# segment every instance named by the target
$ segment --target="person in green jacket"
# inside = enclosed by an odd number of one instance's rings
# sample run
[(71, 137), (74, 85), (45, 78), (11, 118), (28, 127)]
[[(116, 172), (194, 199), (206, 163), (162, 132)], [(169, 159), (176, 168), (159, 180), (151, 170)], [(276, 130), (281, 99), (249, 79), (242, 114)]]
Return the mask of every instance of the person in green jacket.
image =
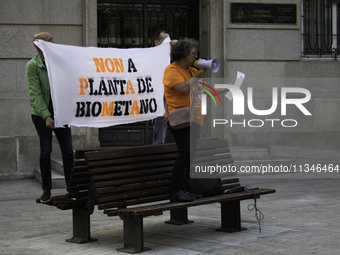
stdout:
[[(36, 45), (34, 45), (39, 53), (27, 63), (26, 70), (26, 78), (30, 97), (31, 113), (32, 119), (38, 134), (40, 142), (40, 168), (42, 180), (42, 185), (43, 193), (39, 200), (43, 203), (46, 203), (50, 201), (52, 185), (51, 170), (51, 162), (50, 157), (52, 150), (52, 132), (54, 132), (59, 144), (62, 154), (63, 165), (66, 184), (68, 184), (71, 169), (73, 166), (73, 151), (71, 129), (67, 125), (62, 128), (57, 128), (54, 126), (53, 113), (53, 106), (50, 93), (50, 88), (47, 70), (43, 53)], [(42, 32), (34, 35), (33, 41), (40, 39), (49, 42), (54, 43), (52, 35), (47, 32)]]

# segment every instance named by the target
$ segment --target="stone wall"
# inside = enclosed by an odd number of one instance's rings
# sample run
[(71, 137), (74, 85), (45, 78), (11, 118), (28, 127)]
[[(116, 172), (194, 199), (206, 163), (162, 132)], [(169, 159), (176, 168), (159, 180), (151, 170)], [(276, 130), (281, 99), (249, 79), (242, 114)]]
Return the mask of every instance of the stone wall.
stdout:
[[(38, 53), (32, 43), (33, 35), (39, 32), (46, 31), (51, 33), (57, 43), (81, 46), (95, 46), (97, 38), (96, 27), (97, 4), (95, 0), (60, 0), (56, 1), (30, 0), (25, 1), (17, 0), (0, 0), (0, 87), (0, 179), (32, 178), (34, 174), (34, 168), (39, 167), (39, 143), (36, 131), (31, 120), (29, 97), (25, 76), (26, 63)], [(72, 128), (74, 148), (94, 147), (98, 146), (98, 133), (96, 129), (82, 128)], [(56, 142), (53, 147), (53, 157), (61, 157), (58, 146)]]

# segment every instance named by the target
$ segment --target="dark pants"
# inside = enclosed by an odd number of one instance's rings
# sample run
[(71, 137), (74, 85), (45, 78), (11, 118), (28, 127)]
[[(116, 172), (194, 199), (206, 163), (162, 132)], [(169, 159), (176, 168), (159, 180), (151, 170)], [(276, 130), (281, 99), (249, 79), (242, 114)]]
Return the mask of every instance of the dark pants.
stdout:
[(153, 145), (166, 143), (165, 142), (167, 131), (167, 124), (163, 116), (159, 117), (158, 117), (152, 120), (153, 126), (153, 132), (154, 130), (153, 139)]
[(40, 166), (42, 181), (42, 186), (43, 190), (51, 190), (52, 186), (51, 169), (51, 162), (50, 158), (52, 150), (52, 131), (54, 132), (59, 143), (60, 148), (62, 153), (62, 159), (63, 163), (64, 173), (66, 184), (68, 184), (69, 179), (71, 170), (73, 166), (73, 151), (71, 131), (69, 127), (55, 129), (51, 129), (46, 127), (45, 120), (38, 116), (32, 114), (32, 120), (34, 124), (38, 134), (40, 142)]
[(191, 126), (183, 129), (173, 129), (169, 124), (168, 127), (174, 136), (178, 150), (178, 156), (175, 161), (171, 180), (170, 189), (170, 193), (174, 193), (184, 189), (186, 189), (186, 182), (190, 175), (190, 168), (191, 160), (193, 159), (196, 152), (197, 143), (200, 136), (200, 125), (192, 122)]

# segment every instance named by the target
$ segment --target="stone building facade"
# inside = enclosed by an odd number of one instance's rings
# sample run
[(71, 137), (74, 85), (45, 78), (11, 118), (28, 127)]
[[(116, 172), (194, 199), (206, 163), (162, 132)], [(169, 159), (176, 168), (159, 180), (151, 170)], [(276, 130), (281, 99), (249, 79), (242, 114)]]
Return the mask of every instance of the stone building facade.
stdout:
[[(252, 86), (254, 108), (263, 110), (271, 108), (273, 87), (278, 87), (278, 96), (284, 87), (303, 87), (311, 93), (311, 99), (303, 105), (312, 115), (307, 117), (296, 106), (288, 105), (286, 117), (282, 115), (279, 96), (277, 110), (269, 116), (256, 116), (246, 107), (245, 116), (234, 116), (232, 103), (224, 98), (224, 106), (217, 109), (211, 104), (208, 110), (210, 115), (244, 124), (222, 126), (214, 129), (210, 126), (204, 128), (204, 134), (214, 134), (228, 138), (230, 146), (265, 147), (270, 149), (273, 156), (285, 156), (306, 162), (339, 163), (340, 153), (340, 65), (334, 54), (326, 54), (321, 56), (305, 51), (306, 39), (305, 35), (307, 26), (304, 19), (306, 8), (303, 4), (327, 2), (336, 9), (332, 17), (339, 15), (337, 9), (338, 1), (278, 0), (265, 1), (261, 0), (199, 0), (199, 4), (200, 56), (207, 58), (218, 57), (221, 63), (220, 71), (211, 77), (223, 79), (227, 82), (234, 82), (237, 71), (245, 72), (246, 78), (241, 88), (247, 99), (247, 88)], [(26, 63), (37, 53), (32, 43), (33, 34), (46, 30), (51, 33), (57, 43), (81, 46), (97, 46), (97, 0), (60, 0), (54, 1), (44, 0), (10, 1), (0, 0), (0, 166), (0, 180), (27, 178), (33, 177), (34, 168), (38, 166), (39, 145), (37, 135), (31, 120), (28, 91), (25, 78)], [(296, 23), (270, 23), (232, 22), (232, 3), (277, 4), (292, 4), (296, 6)], [(89, 128), (72, 128), (74, 148), (94, 147), (98, 146), (98, 130)], [(297, 127), (288, 128), (281, 125), (283, 119), (294, 119), (298, 121)], [(272, 128), (265, 119), (276, 119), (279, 125)], [(335, 36), (333, 48), (338, 49), (339, 39)], [(257, 128), (252, 126), (261, 125), (260, 119), (267, 125)], [(293, 97), (300, 98), (302, 94), (294, 94)], [(55, 153), (59, 151), (56, 144), (54, 149)]]

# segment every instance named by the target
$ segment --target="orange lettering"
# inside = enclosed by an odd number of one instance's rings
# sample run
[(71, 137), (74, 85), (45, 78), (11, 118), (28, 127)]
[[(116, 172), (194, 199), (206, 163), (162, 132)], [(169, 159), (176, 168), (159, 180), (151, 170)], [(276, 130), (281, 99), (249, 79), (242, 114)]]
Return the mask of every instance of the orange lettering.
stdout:
[[(113, 73), (115, 71), (115, 67), (114, 63), (110, 58), (106, 58), (105, 61), (105, 65), (107, 69), (110, 73)], [(111, 66), (111, 70), (108, 64), (109, 62)]]
[(122, 72), (123, 74), (124, 70), (124, 66), (121, 58), (119, 58), (119, 62), (117, 58), (113, 58), (114, 61), (116, 66), (116, 72), (118, 73)]
[(86, 78), (82, 77), (79, 78), (80, 86), (80, 91), (79, 95), (85, 95), (84, 89), (88, 89), (88, 82)]
[(135, 92), (133, 88), (132, 84), (130, 80), (128, 80), (127, 84), (126, 95), (128, 95), (130, 94), (129, 90), (130, 92), (131, 90), (131, 94), (135, 94)]
[(111, 101), (108, 107), (108, 102), (103, 102), (102, 105), (102, 112), (101, 116), (113, 116), (114, 106), (114, 101)]
[(100, 73), (101, 72), (106, 72), (103, 60), (103, 58), (93, 58), (94, 61), (96, 66), (96, 72)]
[(137, 100), (134, 100), (131, 110), (130, 115), (137, 115), (141, 114), (139, 112), (139, 108)]
[(121, 58), (117, 59), (118, 58), (111, 58), (113, 59), (107, 58), (105, 60), (105, 65), (104, 63), (104, 59), (102, 58), (93, 58), (94, 62), (96, 66), (96, 71), (97, 73), (104, 72), (102, 73), (106, 72), (106, 68), (110, 73), (112, 73), (116, 70), (117, 73), (124, 72), (124, 68), (123, 61)]

